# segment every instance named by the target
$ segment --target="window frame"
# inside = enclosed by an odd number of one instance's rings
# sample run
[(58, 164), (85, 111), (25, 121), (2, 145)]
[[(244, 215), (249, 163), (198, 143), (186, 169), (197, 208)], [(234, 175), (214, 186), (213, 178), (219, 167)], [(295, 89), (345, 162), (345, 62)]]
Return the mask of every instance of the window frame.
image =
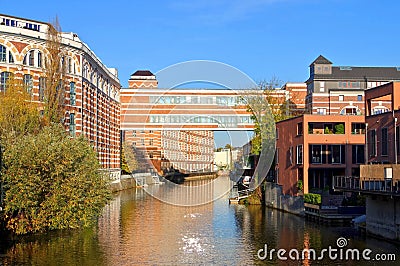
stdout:
[(302, 165), (304, 161), (304, 153), (303, 144), (301, 144), (296, 146), (296, 164), (298, 165)]
[[(381, 130), (381, 156), (388, 156), (388, 147), (389, 149), (388, 142), (388, 129), (387, 127), (383, 127)], [(383, 132), (385, 131), (386, 133)]]

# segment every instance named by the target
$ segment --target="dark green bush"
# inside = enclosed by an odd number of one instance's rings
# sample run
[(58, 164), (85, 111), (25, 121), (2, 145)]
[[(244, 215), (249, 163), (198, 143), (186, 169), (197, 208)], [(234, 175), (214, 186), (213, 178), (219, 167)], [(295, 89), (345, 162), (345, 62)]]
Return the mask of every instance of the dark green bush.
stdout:
[(321, 195), (319, 194), (307, 193), (309, 194), (304, 194), (304, 203), (314, 204), (316, 205), (320, 205), (321, 203)]

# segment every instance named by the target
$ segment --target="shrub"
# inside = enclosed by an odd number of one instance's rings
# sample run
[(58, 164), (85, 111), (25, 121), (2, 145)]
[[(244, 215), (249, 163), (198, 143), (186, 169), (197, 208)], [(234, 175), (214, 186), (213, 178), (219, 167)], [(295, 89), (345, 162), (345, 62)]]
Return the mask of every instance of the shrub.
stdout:
[(321, 203), (321, 196), (320, 194), (308, 193), (309, 194), (304, 194), (304, 203), (314, 204), (316, 205), (320, 205)]
[(45, 128), (36, 135), (29, 135), (20, 137), (6, 147), (4, 154), (5, 169), (2, 176), (2, 180), (6, 188), (4, 207), (5, 220), (7, 228), (17, 234), (23, 234), (48, 230), (72, 228), (87, 227), (95, 220), (110, 197), (109, 180), (99, 172), (100, 166), (94, 150), (83, 137), (72, 138), (66, 134), (62, 126), (54, 125)]
[(302, 180), (298, 180), (297, 183), (297, 189), (300, 191), (302, 191), (304, 186), (303, 185), (303, 181)]
[(335, 134), (344, 134), (345, 132), (344, 124), (340, 123), (340, 124), (335, 125)]

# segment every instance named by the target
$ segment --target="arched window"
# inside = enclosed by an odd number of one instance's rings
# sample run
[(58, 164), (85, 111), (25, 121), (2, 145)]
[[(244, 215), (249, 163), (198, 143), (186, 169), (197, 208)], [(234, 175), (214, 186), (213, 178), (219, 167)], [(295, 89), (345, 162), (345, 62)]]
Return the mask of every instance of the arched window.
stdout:
[(39, 51), (37, 55), (38, 57), (38, 61), (37, 59), (38, 65), (38, 67), (42, 67), (43, 63), (42, 65), (43, 58), (42, 60), (42, 53)]
[(0, 62), (6, 62), (7, 56), (7, 50), (5, 46), (1, 45), (0, 46)]
[(28, 55), (28, 65), (30, 66), (34, 66), (34, 50), (31, 50)]
[(8, 50), (5, 46), (1, 45), (0, 46), (0, 62), (3, 62), (14, 63), (14, 58), (10, 50)]
[(89, 65), (85, 64), (83, 70), (83, 77), (86, 78), (88, 77), (88, 66)]
[(361, 113), (360, 109), (356, 106), (355, 106), (349, 105), (351, 106), (347, 106), (343, 108), (340, 112), (341, 115), (361, 115)]
[(35, 67), (45, 67), (45, 63), (44, 59), (43, 54), (41, 51), (37, 50), (31, 50), (24, 56), (23, 63), (25, 65)]

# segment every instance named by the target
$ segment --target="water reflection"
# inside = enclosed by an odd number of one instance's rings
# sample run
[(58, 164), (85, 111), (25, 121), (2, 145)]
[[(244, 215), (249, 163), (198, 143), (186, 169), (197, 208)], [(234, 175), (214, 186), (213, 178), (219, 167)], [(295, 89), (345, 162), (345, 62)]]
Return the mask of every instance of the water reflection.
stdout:
[[(143, 189), (133, 189), (118, 193), (105, 209), (96, 226), (89, 230), (50, 233), (21, 238), (14, 242), (0, 239), (0, 264), (7, 265), (149, 265), (295, 265), (364, 265), (365, 261), (356, 262), (348, 261), (279, 261), (275, 259), (262, 261), (257, 258), (257, 251), (267, 245), (271, 248), (301, 249), (309, 247), (318, 250), (335, 244), (339, 236), (349, 239), (349, 247), (356, 247), (360, 249), (369, 248), (376, 252), (393, 252), (400, 258), (400, 254), (396, 245), (363, 236), (350, 227), (331, 227), (305, 222), (303, 218), (258, 206), (228, 205), (228, 195), (212, 203), (192, 207), (178, 206), (164, 203), (150, 196)], [(378, 265), (397, 265), (394, 263), (382, 263)]]
[(234, 184), (230, 179), (228, 175), (222, 175), (215, 179), (195, 180), (189, 182), (185, 182), (184, 185), (177, 185), (167, 180), (163, 185), (154, 185), (143, 188), (147, 193), (164, 202), (169, 204), (181, 206), (192, 206), (210, 203), (228, 193)]

